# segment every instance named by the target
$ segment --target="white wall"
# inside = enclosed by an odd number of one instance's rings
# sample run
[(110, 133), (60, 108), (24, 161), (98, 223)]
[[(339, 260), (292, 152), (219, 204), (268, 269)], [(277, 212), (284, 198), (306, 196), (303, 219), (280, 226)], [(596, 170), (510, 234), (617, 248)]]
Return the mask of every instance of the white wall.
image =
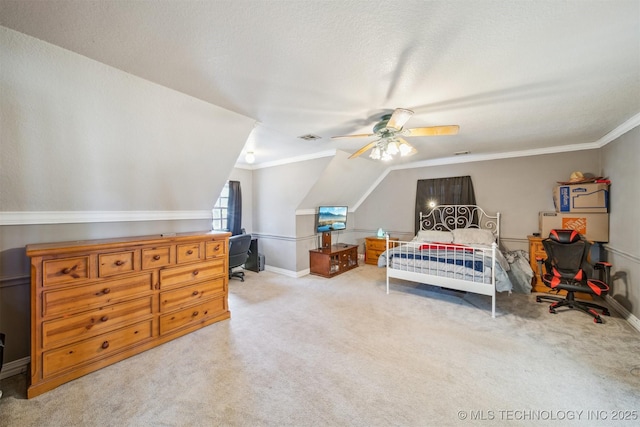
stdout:
[[(612, 290), (610, 295), (626, 312), (634, 315), (636, 322), (640, 317), (640, 211), (638, 207), (640, 199), (640, 128), (635, 128), (607, 145), (602, 150), (602, 161), (603, 173), (611, 179), (612, 183), (610, 190), (611, 209), (610, 214), (610, 242), (606, 245), (607, 251), (607, 260), (613, 264), (612, 269), (614, 276), (611, 284)], [(640, 329), (640, 322), (635, 326)]]
[(557, 181), (564, 181), (568, 179), (572, 171), (579, 170), (596, 174), (600, 173), (599, 149), (582, 151), (496, 160), (398, 170), (390, 172), (375, 190), (361, 205), (356, 212), (356, 227), (360, 230), (374, 231), (381, 227), (392, 234), (414, 234), (414, 211), (417, 180), (470, 175), (473, 182), (477, 204), (492, 213), (500, 212), (502, 216), (501, 225), (502, 243), (510, 249), (528, 249), (526, 236), (538, 230), (538, 211), (554, 211), (552, 191)]
[(386, 163), (371, 160), (364, 157), (349, 159), (349, 153), (338, 150), (336, 154), (326, 166), (312, 187), (298, 206), (298, 210), (316, 210), (318, 206), (327, 205), (342, 205), (353, 209), (365, 190), (376, 180), (387, 167)]
[(253, 230), (260, 238), (260, 251), (265, 254), (266, 263), (273, 268), (288, 272), (297, 272), (297, 260), (300, 256), (297, 227), (296, 211), (303, 199), (321, 176), (331, 160), (328, 156), (318, 159), (253, 170)]
[(0, 139), (2, 144), (0, 201), (1, 211), (135, 211), (206, 210), (211, 208), (245, 143), (254, 123), (251, 119), (141, 79), (74, 53), (0, 26), (0, 87), (2, 91), (0, 98)]

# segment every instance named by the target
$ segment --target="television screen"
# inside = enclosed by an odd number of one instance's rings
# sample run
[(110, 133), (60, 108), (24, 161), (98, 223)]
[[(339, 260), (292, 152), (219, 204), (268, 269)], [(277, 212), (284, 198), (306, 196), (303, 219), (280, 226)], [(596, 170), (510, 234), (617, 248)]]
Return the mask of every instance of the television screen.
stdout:
[(342, 230), (346, 229), (347, 215), (348, 210), (347, 206), (320, 206), (318, 210), (316, 226), (316, 231), (319, 233)]

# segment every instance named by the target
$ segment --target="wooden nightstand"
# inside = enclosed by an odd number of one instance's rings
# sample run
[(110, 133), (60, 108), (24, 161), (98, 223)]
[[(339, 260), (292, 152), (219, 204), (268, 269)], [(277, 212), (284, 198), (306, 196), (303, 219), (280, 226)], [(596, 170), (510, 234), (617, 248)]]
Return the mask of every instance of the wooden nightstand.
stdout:
[[(386, 238), (379, 238), (375, 236), (365, 238), (365, 264), (377, 265), (379, 256), (386, 250)], [(400, 238), (395, 238), (389, 237), (389, 241), (397, 242)], [(392, 247), (397, 244), (391, 244)]]
[[(532, 285), (532, 292), (541, 292), (546, 293), (550, 289), (546, 287), (542, 281), (539, 273), (539, 269), (537, 259), (539, 257), (545, 260), (547, 256), (542, 243), (542, 237), (538, 236), (528, 235), (529, 245), (529, 249), (530, 265), (534, 273), (534, 278), (535, 282)], [(543, 266), (543, 272), (545, 267)]]

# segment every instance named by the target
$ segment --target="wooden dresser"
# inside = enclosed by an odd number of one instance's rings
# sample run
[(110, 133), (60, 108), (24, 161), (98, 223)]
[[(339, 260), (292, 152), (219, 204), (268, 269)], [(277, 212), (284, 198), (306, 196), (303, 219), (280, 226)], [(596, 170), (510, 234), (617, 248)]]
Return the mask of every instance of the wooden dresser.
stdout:
[(27, 245), (26, 252), (31, 259), (31, 349), (30, 382), (27, 395), (31, 398), (81, 376), (216, 322), (229, 318), (228, 301), (228, 240), (230, 233), (220, 232), (176, 234), (170, 237), (154, 236)]
[[(374, 236), (370, 237), (365, 237), (365, 264), (377, 265), (379, 256), (386, 250), (386, 238), (381, 238)], [(391, 242), (396, 242), (400, 239), (390, 237), (390, 246), (395, 246), (395, 244)]]

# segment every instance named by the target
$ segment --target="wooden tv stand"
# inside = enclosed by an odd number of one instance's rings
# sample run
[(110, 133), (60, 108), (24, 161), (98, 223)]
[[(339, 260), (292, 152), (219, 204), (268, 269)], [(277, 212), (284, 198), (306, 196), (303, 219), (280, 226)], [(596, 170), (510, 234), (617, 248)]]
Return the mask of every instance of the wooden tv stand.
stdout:
[(310, 273), (324, 277), (329, 278), (357, 267), (358, 263), (357, 245), (340, 244), (338, 245), (333, 245), (328, 248), (323, 248), (310, 250)]

